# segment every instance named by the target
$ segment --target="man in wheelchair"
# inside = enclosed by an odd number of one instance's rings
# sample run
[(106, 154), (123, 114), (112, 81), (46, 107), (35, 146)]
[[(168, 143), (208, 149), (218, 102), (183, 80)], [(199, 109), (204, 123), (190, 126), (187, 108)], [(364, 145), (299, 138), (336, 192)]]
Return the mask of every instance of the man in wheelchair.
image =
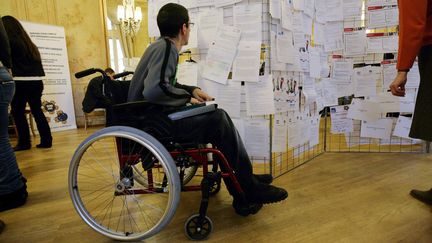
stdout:
[[(155, 113), (184, 106), (188, 103), (197, 104), (214, 99), (197, 87), (183, 85), (176, 82), (176, 70), (180, 51), (182, 46), (188, 43), (190, 29), (193, 25), (189, 21), (188, 10), (181, 5), (170, 3), (163, 6), (160, 10), (157, 17), (157, 23), (162, 37), (153, 43), (147, 48), (136, 69), (130, 85), (128, 96), (128, 102), (140, 101), (144, 100), (163, 108), (154, 110)], [(174, 121), (171, 125), (172, 136), (181, 141), (191, 141), (199, 143), (210, 143), (217, 147), (225, 156), (233, 169), (240, 184), (245, 194), (246, 200), (240, 200), (237, 192), (229, 180), (224, 180), (228, 190), (233, 197), (233, 206), (237, 213), (246, 208), (250, 209), (249, 213), (254, 214), (265, 204), (278, 202), (287, 198), (288, 194), (286, 190), (270, 185), (272, 181), (271, 175), (254, 175), (252, 171), (252, 165), (241, 139), (235, 127), (228, 114), (223, 109), (216, 109), (215, 111)]]

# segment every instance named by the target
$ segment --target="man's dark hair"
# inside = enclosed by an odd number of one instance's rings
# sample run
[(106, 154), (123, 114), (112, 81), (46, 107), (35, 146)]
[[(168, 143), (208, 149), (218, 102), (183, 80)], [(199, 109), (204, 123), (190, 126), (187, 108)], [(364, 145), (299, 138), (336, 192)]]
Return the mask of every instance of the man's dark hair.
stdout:
[(168, 3), (161, 8), (157, 16), (157, 24), (161, 34), (161, 36), (164, 36), (173, 38), (177, 37), (184, 23), (188, 26), (189, 18), (187, 9), (181, 5), (173, 3)]

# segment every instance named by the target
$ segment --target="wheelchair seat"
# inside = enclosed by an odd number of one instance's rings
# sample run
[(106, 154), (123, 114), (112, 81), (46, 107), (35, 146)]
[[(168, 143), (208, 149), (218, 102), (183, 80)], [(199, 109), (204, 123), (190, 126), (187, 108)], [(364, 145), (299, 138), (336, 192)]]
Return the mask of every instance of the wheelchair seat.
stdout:
[(172, 128), (174, 123), (169, 119), (165, 113), (161, 112), (162, 107), (143, 101), (131, 102), (112, 105), (108, 110), (106, 118), (107, 126), (124, 126), (133, 127), (148, 133), (164, 144), (168, 145), (174, 138), (172, 136), (173, 132)]

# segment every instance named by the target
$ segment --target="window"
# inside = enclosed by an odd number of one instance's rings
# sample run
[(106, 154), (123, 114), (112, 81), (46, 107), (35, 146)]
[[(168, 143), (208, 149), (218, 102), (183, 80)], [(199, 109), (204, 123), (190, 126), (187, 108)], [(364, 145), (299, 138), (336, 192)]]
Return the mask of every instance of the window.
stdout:
[(125, 68), (123, 60), (124, 58), (123, 52), (117, 26), (112, 24), (112, 22), (107, 18), (108, 40), (109, 53), (110, 59), (110, 64), (109, 62), (110, 67), (114, 69), (116, 73), (123, 72)]

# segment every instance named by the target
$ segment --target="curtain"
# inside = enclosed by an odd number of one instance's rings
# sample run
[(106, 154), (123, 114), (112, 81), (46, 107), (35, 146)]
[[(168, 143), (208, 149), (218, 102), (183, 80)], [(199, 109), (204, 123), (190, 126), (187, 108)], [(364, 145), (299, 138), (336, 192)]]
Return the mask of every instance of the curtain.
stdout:
[(121, 46), (124, 56), (124, 57), (129, 59), (135, 56), (133, 44), (133, 38), (130, 36), (125, 34), (122, 30), (122, 28), (120, 24), (119, 24), (117, 29), (116, 30), (119, 37)]

